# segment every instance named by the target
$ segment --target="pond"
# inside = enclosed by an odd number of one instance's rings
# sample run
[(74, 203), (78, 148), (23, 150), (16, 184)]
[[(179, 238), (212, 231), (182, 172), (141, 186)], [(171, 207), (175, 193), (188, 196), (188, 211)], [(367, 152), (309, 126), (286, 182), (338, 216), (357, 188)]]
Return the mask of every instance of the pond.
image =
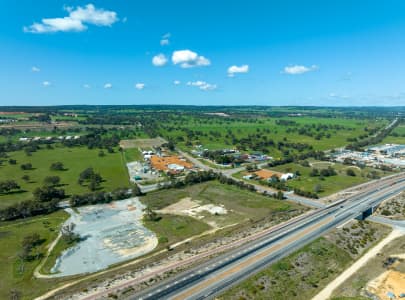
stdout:
[(64, 251), (57, 260), (55, 266), (51, 269), (51, 273), (56, 277), (80, 274), (94, 272), (104, 269), (111, 265), (135, 258), (150, 252), (157, 246), (158, 241), (154, 233), (143, 226), (142, 219), (144, 206), (136, 197), (107, 204), (92, 205), (80, 207), (75, 211), (70, 208), (65, 209), (71, 216), (64, 224), (68, 224), (73, 222), (76, 226), (74, 231), (80, 235), (83, 239), (77, 245)]

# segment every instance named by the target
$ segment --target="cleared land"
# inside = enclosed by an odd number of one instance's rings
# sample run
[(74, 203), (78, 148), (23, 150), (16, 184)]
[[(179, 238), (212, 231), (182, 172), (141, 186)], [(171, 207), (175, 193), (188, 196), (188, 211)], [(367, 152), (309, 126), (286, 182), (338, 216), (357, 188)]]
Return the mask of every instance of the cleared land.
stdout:
[[(371, 295), (376, 293), (381, 296), (390, 288), (384, 284), (384, 280), (380, 281), (376, 280), (380, 276), (389, 276), (384, 278), (380, 277), (380, 279), (385, 279), (394, 280), (394, 283), (398, 283), (399, 277), (395, 276), (399, 274), (405, 275), (405, 259), (398, 259), (398, 255), (403, 255), (405, 247), (405, 237), (403, 236), (396, 239), (382, 249), (378, 255), (376, 256), (352, 276), (340, 285), (333, 294), (335, 298), (332, 300), (345, 299), (345, 297), (351, 298), (368, 299)], [(383, 300), (388, 298), (385, 293)]]
[(304, 209), (303, 207), (291, 202), (277, 200), (247, 191), (238, 188), (234, 186), (220, 184), (219, 182), (209, 182), (195, 185), (180, 189), (174, 189), (164, 190), (147, 194), (145, 197), (141, 197), (142, 202), (154, 210), (160, 210), (180, 201), (185, 198), (190, 198), (199, 205), (213, 205), (219, 207), (223, 207), (227, 210), (227, 214), (212, 214), (208, 212), (201, 212), (197, 217), (200, 221), (219, 227), (246, 222), (250, 220), (255, 221), (265, 218), (272, 218), (276, 219), (281, 218), (288, 217), (288, 212), (291, 212)]
[[(55, 150), (43, 149), (33, 152), (31, 156), (27, 156), (23, 151), (12, 152), (8, 153), (11, 159), (16, 159), (17, 165), (10, 165), (6, 160), (0, 168), (0, 181), (5, 180), (15, 180), (21, 187), (21, 191), (5, 195), (0, 195), (0, 208), (5, 207), (18, 201), (27, 200), (33, 198), (32, 192), (38, 187), (42, 186), (44, 178), (48, 176), (58, 176), (62, 179), (60, 188), (64, 188), (67, 194), (81, 194), (90, 192), (86, 185), (82, 186), (77, 183), (80, 173), (85, 169), (89, 167), (94, 168), (95, 172), (99, 172), (104, 180), (101, 184), (101, 190), (111, 190), (120, 187), (129, 186), (127, 171), (123, 163), (121, 154), (118, 150), (111, 154), (105, 151), (105, 156), (101, 157), (98, 154), (100, 150), (96, 149), (90, 150), (84, 147), (55, 147)], [(55, 162), (62, 162), (67, 170), (61, 171), (50, 171), (50, 165)], [(21, 169), (21, 164), (31, 163), (34, 169), (25, 171)], [(28, 174), (30, 180), (24, 181), (21, 177)]]
[(166, 142), (164, 139), (159, 137), (160, 138), (143, 139), (139, 139), (123, 140), (120, 142), (120, 146), (125, 149), (138, 148), (144, 149), (149, 148), (147, 149), (160, 146)]

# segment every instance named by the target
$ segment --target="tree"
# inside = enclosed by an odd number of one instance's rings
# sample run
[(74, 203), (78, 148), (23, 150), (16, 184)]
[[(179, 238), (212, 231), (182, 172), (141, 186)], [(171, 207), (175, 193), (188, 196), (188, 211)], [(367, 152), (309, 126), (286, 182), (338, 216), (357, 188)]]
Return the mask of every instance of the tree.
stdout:
[(46, 178), (45, 176), (44, 182), (43, 180), (44, 186), (53, 187), (57, 186), (60, 182), (60, 177), (58, 176), (47, 176)]
[(54, 162), (56, 163), (52, 163), (50, 167), (50, 170), (53, 171), (61, 171), (65, 170), (64, 164), (61, 162)]
[(14, 159), (9, 159), (9, 161), (8, 161), (10, 165), (16, 165), (17, 163), (18, 162)]
[(21, 243), (22, 249), (21, 255), (20, 255), (23, 260), (27, 260), (31, 259), (31, 252), (33, 248), (40, 244), (41, 244), (42, 241), (39, 234), (38, 233), (34, 233), (24, 237)]
[(62, 226), (61, 231), (62, 238), (69, 244), (71, 244), (78, 241), (80, 239), (80, 235), (76, 234), (74, 231), (76, 224), (74, 223), (69, 223), (69, 224)]
[(11, 291), (10, 289), (10, 300), (20, 300), (22, 296), (21, 292), (20, 291), (16, 289), (12, 289)]
[(321, 192), (323, 190), (321, 184), (316, 184), (314, 187), (314, 192), (317, 193)]
[(79, 176), (78, 183), (82, 186), (84, 182), (88, 182), (89, 184), (88, 186), (91, 191), (95, 191), (100, 185), (103, 180), (100, 174), (94, 172), (93, 168), (86, 168)]
[(62, 189), (56, 189), (55, 187), (45, 186), (41, 188), (40, 187), (36, 188), (33, 193), (35, 200), (43, 202), (47, 202), (53, 200), (60, 200), (65, 198), (65, 191)]
[(155, 211), (153, 211), (149, 206), (144, 209), (146, 219), (150, 221), (158, 221), (162, 218), (160, 217), (159, 217)]
[(23, 164), (19, 167), (23, 170), (32, 170), (33, 168), (32, 164), (30, 163), (25, 163), (27, 164)]
[(346, 174), (349, 176), (353, 176), (352, 177), (356, 176), (356, 174), (353, 169), (349, 168), (346, 170)]
[(21, 179), (22, 179), (27, 182), (30, 180), (30, 176), (28, 175), (23, 175)]
[(0, 181), (0, 193), (4, 193), (5, 194), (9, 193), (13, 190), (17, 190), (21, 188), (20, 187), (14, 180), (7, 180), (5, 181)]
[(319, 176), (319, 170), (315, 168), (313, 168), (310, 173), (309, 175), (312, 177), (314, 177)]
[(104, 151), (102, 150), (100, 150), (98, 154), (99, 157), (104, 157), (105, 155)]

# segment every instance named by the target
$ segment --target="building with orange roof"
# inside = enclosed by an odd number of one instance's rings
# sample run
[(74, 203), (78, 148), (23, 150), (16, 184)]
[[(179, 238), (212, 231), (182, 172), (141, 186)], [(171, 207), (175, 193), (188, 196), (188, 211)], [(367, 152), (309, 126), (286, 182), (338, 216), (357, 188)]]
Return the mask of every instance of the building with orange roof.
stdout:
[(267, 180), (273, 177), (273, 176), (277, 176), (279, 179), (284, 174), (277, 172), (265, 169), (262, 169), (255, 172), (254, 173), (256, 176), (262, 179)]
[(161, 157), (156, 155), (152, 155), (150, 159), (150, 162), (153, 168), (159, 171), (164, 171), (164, 172), (173, 170), (176, 171), (180, 171), (185, 168), (186, 169), (190, 169), (194, 166), (193, 165), (184, 159), (182, 159), (177, 156), (173, 156)]

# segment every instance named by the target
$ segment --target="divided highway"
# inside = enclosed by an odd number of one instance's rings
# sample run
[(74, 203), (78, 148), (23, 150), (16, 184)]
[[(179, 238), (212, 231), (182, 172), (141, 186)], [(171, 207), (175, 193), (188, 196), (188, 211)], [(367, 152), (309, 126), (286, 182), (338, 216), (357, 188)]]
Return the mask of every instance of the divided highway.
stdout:
[(274, 227), (261, 236), (254, 240), (213, 258), (208, 261), (161, 282), (127, 299), (210, 299), (227, 289), (234, 284), (248, 277), (274, 262), (285, 256), (328, 231), (360, 215), (366, 210), (379, 204), (385, 199), (405, 190), (405, 174), (401, 174), (382, 179), (369, 186), (365, 187), (361, 192), (352, 196), (306, 214)]

